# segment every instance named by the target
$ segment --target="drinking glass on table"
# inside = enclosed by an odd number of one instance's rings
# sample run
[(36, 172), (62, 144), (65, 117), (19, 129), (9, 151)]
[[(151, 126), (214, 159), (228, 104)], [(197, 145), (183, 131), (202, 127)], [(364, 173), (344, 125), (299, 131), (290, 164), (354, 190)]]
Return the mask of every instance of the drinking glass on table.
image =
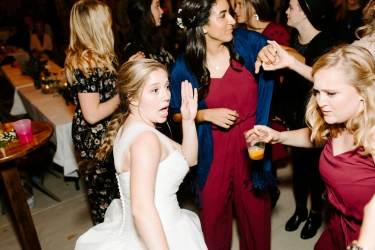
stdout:
[(21, 143), (24, 144), (28, 143), (34, 140), (32, 132), (31, 124), (31, 120), (29, 119), (21, 119), (23, 120), (19, 120), (13, 123), (14, 127), (15, 130), (18, 138)]
[(265, 141), (268, 135), (267, 131), (259, 131), (259, 134), (253, 134), (249, 137), (246, 139), (247, 147), (249, 155), (252, 160), (259, 160), (263, 159), (264, 155), (265, 147), (266, 143)]

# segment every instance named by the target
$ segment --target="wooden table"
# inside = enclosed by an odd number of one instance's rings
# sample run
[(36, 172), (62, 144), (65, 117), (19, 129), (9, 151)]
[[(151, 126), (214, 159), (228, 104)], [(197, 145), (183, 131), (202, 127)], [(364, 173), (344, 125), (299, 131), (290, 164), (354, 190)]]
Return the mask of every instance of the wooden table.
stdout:
[[(34, 120), (41, 120), (49, 123), (54, 127), (54, 132), (50, 140), (54, 144), (56, 145), (56, 150), (53, 158), (53, 162), (63, 167), (64, 176), (69, 177), (78, 177), (77, 171), (78, 163), (82, 160), (79, 154), (75, 149), (72, 138), (72, 120), (74, 115), (75, 107), (73, 104), (67, 106), (64, 99), (60, 96), (56, 94), (43, 94), (40, 90), (36, 90), (34, 86), (31, 77), (22, 75), (20, 69), (13, 68), (9, 65), (0, 66), (0, 72), (12, 87), (15, 88), (13, 106), (11, 112), (12, 115), (18, 115), (27, 113)], [(50, 70), (51, 73), (58, 74), (57, 77), (63, 77), (60, 73), (62, 68), (49, 60)]]
[[(0, 170), (15, 218), (15, 224), (18, 231), (23, 249), (33, 249), (37, 250), (41, 248), (32, 217), (26, 199), (16, 165), (16, 159), (35, 150), (48, 142), (53, 132), (53, 128), (49, 123), (41, 121), (33, 121), (31, 122), (34, 141), (27, 144), (22, 144), (17, 140), (8, 143), (5, 148), (5, 156), (0, 152)], [(10, 131), (13, 127), (13, 123), (7, 123), (2, 125), (5, 132)]]

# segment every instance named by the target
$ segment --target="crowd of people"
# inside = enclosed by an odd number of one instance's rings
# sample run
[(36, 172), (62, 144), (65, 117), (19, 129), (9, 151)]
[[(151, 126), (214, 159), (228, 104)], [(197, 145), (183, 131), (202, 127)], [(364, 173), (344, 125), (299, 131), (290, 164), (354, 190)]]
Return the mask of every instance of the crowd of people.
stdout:
[(7, 39), (4, 41), (0, 41), (1, 46), (4, 48), (0, 62), (1, 65), (9, 64), (15, 61), (15, 58), (8, 54), (13, 52), (18, 49), (22, 49), (36, 56), (40, 55), (44, 57), (54, 59), (53, 53), (54, 45), (52, 35), (52, 31), (49, 25), (40, 20), (35, 20), (30, 16), (25, 16), (22, 24), (15, 22), (11, 22), (8, 26), (9, 31)]
[[(304, 220), (301, 239), (311, 239), (322, 225), (323, 193), (326, 189), (333, 210), (329, 224), (315, 245), (315, 249), (356, 249), (373, 247), (375, 192), (374, 158), (375, 90), (374, 27), (375, 0), (365, 3), (358, 0), (289, 0), (286, 7), (287, 27), (274, 21), (267, 0), (185, 0), (176, 6), (175, 19), (183, 34), (176, 54), (169, 52), (162, 30), (164, 12), (170, 11), (161, 7), (169, 1), (151, 0), (128, 0), (126, 11), (129, 25), (121, 58), (124, 63), (119, 66), (114, 47), (111, 10), (105, 3), (97, 0), (79, 0), (73, 6), (70, 17), (70, 40), (64, 67), (76, 107), (72, 128), (73, 143), (83, 159), (78, 169), (86, 181), (91, 209), (95, 225), (78, 239), (75, 249), (230, 249), (234, 214), (238, 224), (240, 249), (271, 249), (271, 211), (280, 195), (277, 185), (276, 161), (288, 155), (284, 144), (291, 147), (293, 171), (293, 189), (296, 201), (295, 212), (285, 225), (285, 231), (295, 231)], [(179, 207), (176, 194), (188, 171), (200, 216)], [(268, 134), (265, 155), (262, 160), (250, 160), (245, 140), (264, 132)], [(41, 23), (32, 39), (39, 43), (34, 49), (48, 48), (48, 40), (43, 34)], [(308, 190), (311, 192), (311, 210), (307, 209)]]

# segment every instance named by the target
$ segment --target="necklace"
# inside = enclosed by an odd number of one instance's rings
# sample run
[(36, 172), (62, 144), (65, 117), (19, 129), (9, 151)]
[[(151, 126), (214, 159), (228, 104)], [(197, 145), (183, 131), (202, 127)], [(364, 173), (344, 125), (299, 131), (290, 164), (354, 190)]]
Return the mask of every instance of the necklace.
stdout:
[(208, 58), (207, 56), (207, 59), (209, 63), (210, 64), (216, 67), (214, 68), (217, 70), (221, 69), (220, 68), (220, 66), (219, 68), (220, 64), (218, 65), (212, 63)]

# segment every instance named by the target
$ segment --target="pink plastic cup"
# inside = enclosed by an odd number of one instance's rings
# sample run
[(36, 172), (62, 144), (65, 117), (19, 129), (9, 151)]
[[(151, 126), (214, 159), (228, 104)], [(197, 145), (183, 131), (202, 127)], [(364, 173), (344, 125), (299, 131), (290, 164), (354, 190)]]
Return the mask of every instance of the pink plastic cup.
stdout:
[(15, 129), (19, 140), (22, 144), (25, 144), (30, 142), (34, 140), (31, 127), (31, 120), (29, 119), (21, 119), (23, 120), (19, 120), (13, 123)]

